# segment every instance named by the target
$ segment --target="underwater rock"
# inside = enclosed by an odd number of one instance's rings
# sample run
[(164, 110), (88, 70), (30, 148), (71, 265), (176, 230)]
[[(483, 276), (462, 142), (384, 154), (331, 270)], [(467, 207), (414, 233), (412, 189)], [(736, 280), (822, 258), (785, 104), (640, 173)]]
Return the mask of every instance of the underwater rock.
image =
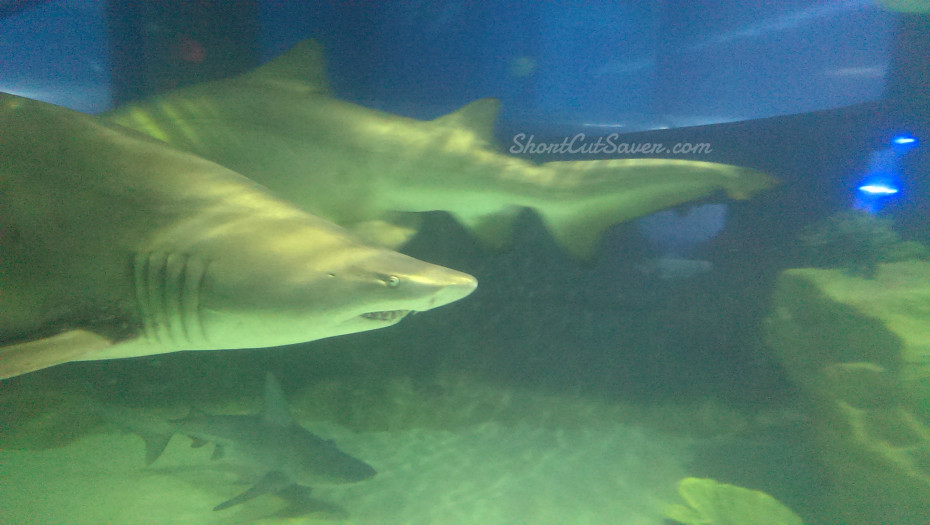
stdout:
[(897, 391), (897, 379), (884, 368), (877, 364), (866, 362), (855, 363), (841, 363), (827, 366), (823, 369), (826, 388), (854, 407), (866, 409), (873, 408), (888, 408), (901, 401)]
[(877, 265), (873, 280), (851, 276), (841, 270), (789, 269), (779, 277), (766, 325), (766, 342), (791, 379), (806, 391), (814, 408), (815, 449), (833, 479), (833, 485), (828, 488), (824, 522), (849, 524), (882, 523), (928, 523), (930, 504), (930, 470), (925, 459), (930, 456), (930, 275), (930, 262), (911, 261)]
[(689, 506), (675, 505), (666, 509), (666, 517), (687, 525), (803, 525), (802, 519), (774, 498), (763, 492), (718, 482), (707, 478), (684, 478), (678, 482), (678, 492)]
[(861, 211), (852, 210), (837, 213), (816, 224), (810, 225), (802, 231), (798, 238), (807, 264), (823, 268), (847, 268), (851, 273), (867, 277), (872, 277), (879, 263), (896, 262), (913, 259), (928, 259), (928, 248), (917, 242), (904, 242), (892, 228), (893, 222), (889, 219), (876, 217)]

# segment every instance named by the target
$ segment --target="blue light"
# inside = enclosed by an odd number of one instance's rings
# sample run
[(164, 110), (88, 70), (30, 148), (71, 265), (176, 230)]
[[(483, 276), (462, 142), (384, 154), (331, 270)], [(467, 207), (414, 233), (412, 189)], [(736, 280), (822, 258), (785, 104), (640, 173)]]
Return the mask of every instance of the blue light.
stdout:
[(894, 137), (891, 139), (892, 144), (899, 146), (916, 146), (917, 139), (913, 136), (908, 134), (902, 134)]
[(883, 184), (868, 184), (857, 187), (859, 191), (868, 195), (880, 196), (881, 195), (892, 195), (898, 193), (900, 190), (896, 187)]
[(900, 163), (906, 149), (913, 145), (905, 145), (872, 151), (866, 173), (857, 186), (853, 206), (870, 214), (879, 213), (886, 205), (900, 198), (900, 194), (903, 190), (902, 183), (900, 179)]

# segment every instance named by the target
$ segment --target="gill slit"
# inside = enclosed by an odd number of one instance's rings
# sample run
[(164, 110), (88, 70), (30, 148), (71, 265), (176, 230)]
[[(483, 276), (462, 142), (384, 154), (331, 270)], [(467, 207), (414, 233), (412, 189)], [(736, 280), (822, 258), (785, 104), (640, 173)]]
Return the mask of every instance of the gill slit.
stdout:
[(137, 254), (134, 258), (133, 269), (137, 301), (145, 335), (151, 341), (179, 349), (194, 349), (208, 346), (201, 313), (200, 303), (208, 264), (198, 257), (186, 254), (152, 252)]

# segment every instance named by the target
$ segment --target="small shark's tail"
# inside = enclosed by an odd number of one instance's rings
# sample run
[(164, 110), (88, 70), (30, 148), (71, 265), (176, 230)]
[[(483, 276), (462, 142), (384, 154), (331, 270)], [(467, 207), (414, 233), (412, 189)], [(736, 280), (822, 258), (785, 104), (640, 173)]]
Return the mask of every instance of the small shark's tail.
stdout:
[(146, 465), (150, 465), (159, 458), (167, 446), (176, 430), (175, 425), (166, 420), (140, 410), (114, 405), (99, 405), (95, 408), (100, 418), (124, 431), (133, 432), (144, 439), (146, 450)]
[(588, 259), (594, 255), (603, 232), (612, 225), (724, 191), (729, 198), (745, 199), (757, 192), (774, 186), (777, 182), (775, 178), (754, 169), (707, 162), (661, 159), (618, 159), (585, 161), (554, 161), (538, 166), (540, 181), (534, 185), (538, 190), (531, 205), (538, 211), (559, 245), (579, 258)]

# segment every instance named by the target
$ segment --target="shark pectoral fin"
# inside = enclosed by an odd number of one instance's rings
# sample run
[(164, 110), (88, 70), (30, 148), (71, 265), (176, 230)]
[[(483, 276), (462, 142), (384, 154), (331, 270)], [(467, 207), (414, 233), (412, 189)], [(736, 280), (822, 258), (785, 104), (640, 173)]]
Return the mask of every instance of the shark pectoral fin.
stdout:
[(503, 251), (511, 247), (513, 240), (514, 227), (516, 220), (523, 208), (512, 206), (496, 213), (471, 216), (459, 213), (452, 213), (456, 220), (463, 224), (480, 243), (487, 248), (499, 251)]
[(342, 507), (311, 497), (312, 489), (295, 483), (278, 471), (272, 471), (265, 475), (257, 484), (238, 495), (214, 507), (213, 511), (220, 511), (246, 502), (266, 494), (275, 494), (288, 502), (289, 506), (274, 514), (278, 517), (295, 517), (310, 513), (322, 513), (333, 519), (343, 519), (348, 518), (348, 514)]
[(319, 514), (323, 514), (330, 519), (347, 519), (349, 516), (348, 512), (340, 506), (311, 497), (311, 488), (294, 484), (277, 492), (278, 495), (289, 503), (289, 506), (276, 514), (277, 517), (286, 518), (296, 517), (310, 513)]
[(383, 220), (379, 219), (357, 223), (348, 228), (359, 237), (373, 244), (391, 249), (397, 249), (405, 244), (418, 233), (423, 218), (415, 214), (404, 214), (404, 216), (393, 217), (389, 220)]
[(215, 460), (222, 459), (225, 455), (225, 447), (219, 444), (216, 444), (213, 452), (211, 456), (211, 460)]
[(213, 511), (219, 511), (248, 501), (265, 494), (272, 493), (278, 493), (296, 484), (279, 471), (272, 471), (267, 474), (256, 484), (244, 492), (214, 507)]
[(490, 144), (495, 143), (494, 128), (500, 109), (500, 101), (495, 98), (482, 98), (469, 103), (452, 113), (436, 118), (433, 122), (442, 125), (446, 125), (453, 128), (468, 128), (481, 139)]
[(72, 330), (49, 337), (6, 346), (0, 347), (0, 379), (12, 377), (60, 364), (81, 359), (88, 355), (108, 349), (114, 344), (111, 339), (86, 330)]

